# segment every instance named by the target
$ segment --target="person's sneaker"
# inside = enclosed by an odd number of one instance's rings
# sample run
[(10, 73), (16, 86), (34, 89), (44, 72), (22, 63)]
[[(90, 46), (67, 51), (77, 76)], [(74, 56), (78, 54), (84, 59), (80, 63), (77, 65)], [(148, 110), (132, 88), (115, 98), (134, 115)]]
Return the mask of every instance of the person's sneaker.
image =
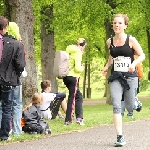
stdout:
[(85, 125), (82, 118), (77, 118), (76, 121), (76, 123), (83, 126), (84, 125)]
[(139, 101), (138, 100), (138, 105), (136, 111), (139, 112), (142, 110), (142, 103)]
[(135, 110), (138, 112), (140, 112), (142, 110), (142, 106), (141, 106)]
[(115, 147), (120, 147), (126, 144), (125, 139), (124, 141), (124, 136), (122, 135), (117, 135), (117, 142), (115, 143)]
[(64, 125), (65, 126), (67, 126), (73, 122), (67, 121), (69, 122), (65, 122)]
[(134, 112), (130, 112), (126, 115), (130, 118), (133, 119), (134, 118), (133, 113)]
[(58, 114), (58, 116), (60, 119), (64, 119), (64, 116), (62, 114)]
[(9, 137), (6, 139), (2, 139), (1, 137), (0, 141), (5, 142), (10, 141), (12, 139)]
[(9, 133), (10, 134), (12, 134), (12, 128)]
[(46, 129), (46, 131), (44, 131), (44, 134), (51, 134), (51, 130), (50, 129)]
[(137, 110), (135, 111), (140, 112), (142, 109), (142, 104), (138, 99), (136, 96), (135, 99), (134, 110)]

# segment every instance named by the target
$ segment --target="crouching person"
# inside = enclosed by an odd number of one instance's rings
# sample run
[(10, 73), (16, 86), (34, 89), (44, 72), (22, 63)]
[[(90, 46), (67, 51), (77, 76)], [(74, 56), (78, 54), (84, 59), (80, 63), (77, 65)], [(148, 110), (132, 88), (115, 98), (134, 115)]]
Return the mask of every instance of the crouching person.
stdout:
[(36, 134), (51, 134), (51, 131), (48, 124), (41, 118), (40, 104), (41, 105), (43, 101), (43, 95), (38, 93), (35, 93), (32, 97), (32, 103), (23, 110), (24, 125), (22, 129), (25, 133)]

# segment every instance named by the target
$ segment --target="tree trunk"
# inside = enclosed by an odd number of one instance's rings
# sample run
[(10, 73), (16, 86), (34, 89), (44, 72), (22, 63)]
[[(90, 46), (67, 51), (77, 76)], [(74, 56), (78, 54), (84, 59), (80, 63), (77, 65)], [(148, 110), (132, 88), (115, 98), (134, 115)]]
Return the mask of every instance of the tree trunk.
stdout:
[(54, 57), (55, 55), (54, 38), (54, 30), (52, 26), (54, 16), (53, 15), (53, 5), (48, 6), (42, 7), (41, 14), (42, 18), (41, 19), (41, 52), (41, 56), (42, 74), (42, 78), (43, 80), (47, 79), (51, 81), (52, 88), (52, 92), (57, 92), (58, 90), (57, 82), (56, 79), (53, 74)]
[(148, 54), (149, 66), (149, 72), (150, 70), (150, 29), (148, 27), (146, 30), (148, 42)]
[(90, 81), (90, 64), (88, 64), (88, 83), (87, 94), (87, 98), (91, 98), (91, 94)]
[[(106, 78), (105, 88), (106, 100), (107, 105), (108, 104), (112, 104), (110, 93), (110, 88), (107, 80), (111, 73), (110, 69), (111, 71), (111, 66), (108, 70)], [(112, 26), (110, 21), (106, 19), (104, 25), (105, 25), (106, 33), (106, 40), (111, 37), (113, 33)], [(109, 56), (109, 52), (108, 49), (107, 44), (105, 45), (106, 51), (106, 61), (107, 61)]]
[(87, 92), (87, 98), (91, 98), (91, 94), (90, 81), (90, 47), (88, 47), (88, 51), (86, 56), (87, 56), (88, 61), (87, 68), (87, 79), (88, 83)]
[(20, 29), (20, 33), (25, 47), (26, 53), (26, 70), (28, 74), (28, 76), (24, 78), (22, 78), (23, 92), (23, 105), (26, 105), (30, 103), (31, 102), (31, 98), (33, 94), (33, 93), (37, 92), (38, 88), (37, 83), (37, 71), (35, 59), (34, 48), (34, 36), (33, 32), (34, 28), (34, 18), (32, 6), (32, 1), (22, 0), (4, 0), (5, 8), (6, 6), (5, 13), (5, 14), (9, 20), (9, 21), (16, 22), (18, 25)]
[(83, 86), (83, 98), (85, 98), (85, 94), (86, 82), (87, 69), (87, 61), (85, 61), (85, 68), (84, 73)]

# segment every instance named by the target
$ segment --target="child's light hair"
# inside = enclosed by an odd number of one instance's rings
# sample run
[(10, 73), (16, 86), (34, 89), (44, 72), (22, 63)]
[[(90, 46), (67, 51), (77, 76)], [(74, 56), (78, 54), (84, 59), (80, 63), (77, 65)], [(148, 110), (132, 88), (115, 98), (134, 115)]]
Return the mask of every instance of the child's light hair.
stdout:
[(40, 93), (34, 93), (32, 97), (32, 104), (37, 104), (41, 105), (43, 102), (43, 95)]
[(129, 23), (129, 19), (127, 15), (128, 14), (116, 14), (115, 13), (114, 18), (117, 17), (122, 17), (124, 20), (125, 25), (128, 25)]

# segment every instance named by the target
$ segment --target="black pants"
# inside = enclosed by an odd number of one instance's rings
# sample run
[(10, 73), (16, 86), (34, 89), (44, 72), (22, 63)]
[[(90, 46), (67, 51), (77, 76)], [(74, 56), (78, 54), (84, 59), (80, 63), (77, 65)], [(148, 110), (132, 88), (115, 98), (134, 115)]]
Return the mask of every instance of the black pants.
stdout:
[(55, 100), (51, 102), (50, 107), (51, 112), (52, 116), (51, 120), (52, 119), (55, 119), (58, 114), (58, 113), (61, 103), (64, 99), (65, 98), (56, 98)]
[(82, 93), (80, 91), (78, 87), (78, 78), (70, 76), (67, 76), (63, 78), (63, 81), (67, 88), (68, 88), (69, 92), (68, 100), (67, 104), (67, 108), (65, 122), (72, 121), (72, 117), (74, 113), (74, 106), (75, 108), (75, 112), (76, 118), (82, 118), (83, 120), (83, 106), (82, 108), (83, 98)]
[(31, 124), (27, 124), (21, 129), (26, 133), (37, 132), (39, 134), (45, 133), (43, 132), (46, 131), (48, 129), (50, 129), (48, 124), (44, 121), (41, 119), (38, 123), (34, 124), (30, 123)]

